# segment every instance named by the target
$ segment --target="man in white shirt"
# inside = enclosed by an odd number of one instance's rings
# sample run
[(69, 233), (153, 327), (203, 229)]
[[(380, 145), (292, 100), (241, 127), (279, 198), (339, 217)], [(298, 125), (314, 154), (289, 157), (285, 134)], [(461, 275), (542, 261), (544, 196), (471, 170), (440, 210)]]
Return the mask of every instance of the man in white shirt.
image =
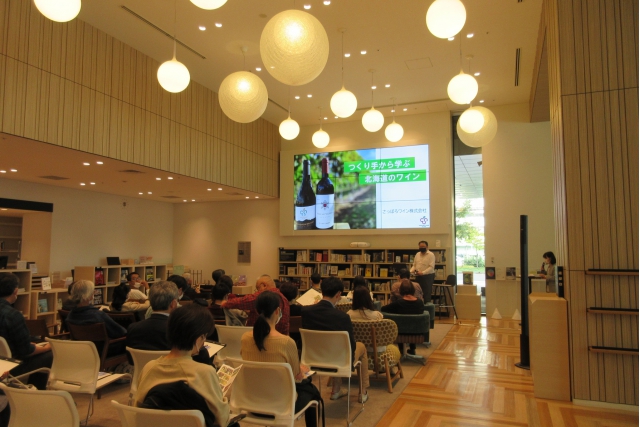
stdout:
[(413, 265), (411, 268), (411, 273), (415, 274), (416, 280), (422, 289), (425, 303), (431, 302), (432, 288), (435, 276), (435, 255), (428, 250), (428, 243), (425, 241), (419, 241), (419, 251), (415, 256)]

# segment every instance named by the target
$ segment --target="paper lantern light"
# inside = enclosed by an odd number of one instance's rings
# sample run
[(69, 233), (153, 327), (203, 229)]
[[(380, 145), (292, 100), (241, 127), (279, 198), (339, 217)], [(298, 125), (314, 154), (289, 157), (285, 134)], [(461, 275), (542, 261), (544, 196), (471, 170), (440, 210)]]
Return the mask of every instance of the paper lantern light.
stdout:
[(382, 113), (378, 110), (373, 107), (365, 113), (362, 118), (362, 124), (365, 129), (370, 132), (376, 132), (381, 129), (384, 124), (384, 117)]
[(321, 129), (317, 131), (313, 134), (312, 139), (313, 145), (318, 148), (324, 148), (329, 144), (330, 140), (329, 134)]
[(79, 13), (81, 9), (81, 0), (34, 0), (37, 9), (47, 18), (53, 21), (60, 22), (67, 22), (75, 18)]
[(280, 123), (279, 128), (279, 132), (282, 137), (287, 140), (291, 140), (295, 139), (298, 135), (300, 131), (300, 127), (296, 121), (292, 119), (289, 114), (289, 117)]
[(477, 106), (472, 108), (481, 112), (484, 119), (484, 125), (478, 132), (472, 133), (465, 132), (461, 127), (460, 121), (458, 121), (457, 128), (457, 134), (461, 141), (466, 145), (472, 147), (480, 147), (487, 144), (493, 140), (497, 132), (497, 120), (492, 111), (484, 107)]
[(461, 71), (460, 74), (452, 78), (449, 83), (447, 90), (449, 98), (454, 102), (458, 104), (469, 104), (476, 96), (478, 92), (478, 85), (476, 79), (472, 76)]
[(158, 68), (157, 77), (160, 84), (166, 91), (173, 93), (177, 93), (183, 91), (189, 85), (190, 79), (190, 73), (186, 66), (180, 62), (176, 60), (174, 55), (173, 59), (165, 62)]
[(483, 114), (475, 107), (470, 107), (469, 109), (465, 110), (459, 118), (459, 123), (462, 130), (470, 134), (478, 132), (484, 125), (485, 121)]
[(210, 10), (217, 9), (224, 5), (227, 1), (228, 0), (191, 0), (192, 3), (198, 7), (206, 10)]
[(466, 9), (460, 0), (437, 0), (432, 3), (427, 12), (426, 19), (426, 23), (429, 30), (433, 35), (439, 38), (446, 39), (454, 36), (460, 32), (466, 21)]
[(258, 119), (264, 112), (268, 103), (268, 94), (266, 86), (258, 76), (249, 72), (243, 71), (239, 71), (231, 74), (225, 78), (221, 84), (219, 91), (219, 103), (224, 113), (231, 119), (240, 123), (249, 123)]
[(312, 81), (321, 73), (325, 66), (329, 55), (329, 43), (326, 31), (318, 19), (308, 13), (297, 10), (288, 10), (279, 13), (270, 19), (263, 30), (260, 41), (260, 51), (262, 60), (266, 70), (277, 80), (287, 85), (296, 86), (303, 85)]
[(391, 142), (396, 142), (403, 138), (404, 132), (403, 127), (394, 121), (386, 127), (385, 132), (385, 137)]
[(357, 107), (357, 100), (354, 94), (347, 90), (346, 90), (343, 85), (342, 89), (335, 93), (332, 97), (330, 102), (330, 106), (333, 113), (337, 116), (341, 118), (345, 118), (349, 117), (356, 111)]

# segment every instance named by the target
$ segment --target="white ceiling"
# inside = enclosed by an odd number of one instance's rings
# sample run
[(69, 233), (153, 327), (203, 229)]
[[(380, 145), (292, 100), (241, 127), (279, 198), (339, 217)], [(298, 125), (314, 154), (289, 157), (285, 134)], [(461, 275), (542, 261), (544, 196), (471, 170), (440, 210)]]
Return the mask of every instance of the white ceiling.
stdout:
[[(329, 108), (330, 97), (341, 87), (341, 28), (347, 29), (344, 37), (345, 51), (352, 55), (344, 60), (346, 88), (354, 92), (359, 102), (359, 111), (347, 120), (360, 120), (362, 115), (371, 105), (371, 69), (375, 69), (374, 82), (378, 86), (373, 99), (387, 117), (391, 115), (392, 96), (402, 106), (397, 114), (404, 114), (463, 109), (448, 100), (446, 89), (449, 80), (460, 71), (460, 38), (462, 42), (462, 56), (473, 55), (471, 70), (482, 72), (478, 79), (480, 89), (477, 100), (485, 99), (485, 106), (528, 102), (542, 0), (463, 0), (467, 11), (467, 23), (455, 41), (438, 39), (429, 33), (425, 23), (425, 16), (431, 0), (334, 0), (326, 7), (321, 0), (230, 0), (219, 9), (211, 11), (201, 10), (187, 0), (83, 0), (79, 18), (161, 62), (172, 58), (172, 42), (167, 36), (125, 10), (124, 6), (168, 33), (174, 33), (174, 6), (177, 10), (177, 39), (203, 55), (206, 60), (179, 46), (177, 58), (188, 66), (193, 80), (217, 92), (221, 82), (228, 74), (243, 69), (242, 46), (247, 46), (246, 68), (253, 71), (262, 65), (259, 53), (260, 35), (269, 18), (288, 8), (303, 9), (304, 3), (312, 6), (308, 11), (322, 22), (330, 40), (329, 60), (323, 72), (312, 83), (292, 88), (289, 99), (289, 87), (273, 79), (266, 71), (256, 72), (266, 83), (271, 101), (263, 117), (276, 124), (286, 117), (285, 109), (291, 99), (292, 117), (302, 125), (317, 124), (320, 106), (328, 122), (336, 121)], [(520, 85), (515, 87), (515, 51), (521, 48)], [(429, 68), (409, 69), (415, 62)], [(468, 72), (468, 62), (463, 60), (464, 69)], [(474, 33), (474, 38), (465, 38), (467, 33)], [(206, 26), (206, 31), (199, 31), (200, 24)], [(216, 22), (221, 23), (221, 28), (214, 27)], [(384, 84), (392, 84), (388, 90)], [(299, 94), (300, 100), (292, 99)]]

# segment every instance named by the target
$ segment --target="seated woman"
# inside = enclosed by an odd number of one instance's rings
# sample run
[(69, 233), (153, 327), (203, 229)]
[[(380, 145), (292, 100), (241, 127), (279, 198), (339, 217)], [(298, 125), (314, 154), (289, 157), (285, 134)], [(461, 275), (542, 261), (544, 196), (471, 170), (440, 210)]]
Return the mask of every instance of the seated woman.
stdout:
[(196, 362), (192, 359), (192, 355), (198, 354), (204, 343), (207, 335), (213, 331), (214, 327), (213, 317), (207, 309), (197, 304), (191, 304), (175, 309), (169, 317), (167, 335), (171, 348), (170, 353), (148, 363), (141, 372), (137, 391), (134, 397), (135, 405), (139, 407), (144, 406), (145, 398), (151, 389), (157, 386), (182, 381), (203, 398), (214, 417), (217, 425), (228, 426), (230, 410), (227, 399), (223, 397), (217, 374), (213, 366)]
[(110, 305), (110, 310), (116, 312), (131, 312), (141, 310), (147, 310), (150, 306), (150, 300), (145, 296), (136, 295), (142, 293), (136, 290), (132, 290), (126, 283), (122, 283), (114, 288), (113, 297), (112, 301)]
[[(355, 276), (353, 282), (353, 290), (348, 292), (347, 296), (342, 298), (340, 302), (343, 303), (352, 302), (355, 290), (361, 287), (365, 288), (369, 291), (369, 286), (366, 279), (362, 276)], [(369, 293), (372, 300), (374, 298), (373, 293)]]
[[(241, 354), (243, 359), (251, 361), (285, 363), (290, 365), (296, 381), (297, 398), (294, 411), (298, 412), (312, 400), (316, 399), (319, 394), (318, 390), (312, 383), (310, 378), (304, 378), (309, 369), (299, 362), (297, 347), (294, 341), (289, 337), (278, 332), (275, 327), (282, 316), (280, 308), (280, 298), (276, 292), (261, 292), (256, 301), (256, 309), (259, 315), (253, 328), (253, 332), (246, 332), (241, 339)], [(317, 424), (315, 408), (310, 408), (305, 411), (305, 421), (307, 427), (315, 427)]]
[[(413, 285), (409, 279), (403, 279), (400, 284), (399, 291), (401, 298), (389, 304), (382, 307), (380, 311), (395, 314), (423, 314), (425, 307), (423, 301), (414, 296), (415, 290)], [(410, 343), (410, 347), (408, 351), (409, 354), (415, 355), (415, 349), (416, 347), (414, 343)]]
[(66, 320), (67, 323), (79, 325), (85, 325), (97, 323), (104, 323), (109, 338), (113, 339), (122, 337), (126, 335), (126, 329), (117, 323), (104, 312), (93, 305), (94, 293), (94, 286), (93, 282), (85, 280), (79, 280), (73, 284), (71, 292), (71, 300), (77, 305), (70, 312)]
[(286, 281), (280, 285), (280, 291), (285, 297), (288, 300), (290, 308), (290, 316), (301, 316), (302, 306), (296, 302), (298, 295), (298, 290), (297, 286), (290, 282)]
[(383, 313), (374, 310), (373, 302), (370, 293), (366, 287), (358, 287), (353, 292), (352, 309), (346, 313), (351, 317), (351, 320), (379, 320), (383, 319)]

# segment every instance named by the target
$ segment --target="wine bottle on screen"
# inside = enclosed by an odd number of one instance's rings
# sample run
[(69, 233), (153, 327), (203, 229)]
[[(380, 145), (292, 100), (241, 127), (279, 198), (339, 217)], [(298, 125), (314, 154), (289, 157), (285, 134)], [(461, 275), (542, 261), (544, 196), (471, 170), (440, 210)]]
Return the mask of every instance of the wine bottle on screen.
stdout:
[(310, 171), (310, 164), (309, 160), (303, 160), (303, 180), (295, 202), (295, 230), (310, 230), (315, 229), (316, 219), (316, 195), (315, 195), (311, 184)]
[(335, 212), (334, 201), (334, 186), (329, 177), (329, 162), (327, 158), (324, 158), (321, 163), (322, 167), (322, 177), (317, 185), (316, 198), (316, 227), (319, 229), (334, 229), (334, 216)]

